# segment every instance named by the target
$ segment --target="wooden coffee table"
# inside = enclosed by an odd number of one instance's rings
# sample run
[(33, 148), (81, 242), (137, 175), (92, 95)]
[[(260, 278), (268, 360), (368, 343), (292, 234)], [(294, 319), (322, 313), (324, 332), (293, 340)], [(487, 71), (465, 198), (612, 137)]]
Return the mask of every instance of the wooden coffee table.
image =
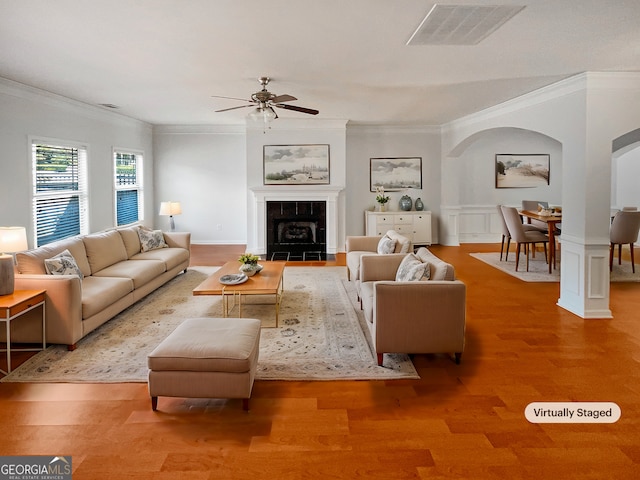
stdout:
[(273, 295), (276, 315), (276, 329), (278, 326), (278, 319), (280, 303), (284, 292), (283, 287), (283, 275), (286, 261), (260, 261), (263, 268), (260, 272), (251, 277), (244, 283), (236, 285), (225, 285), (219, 282), (222, 275), (239, 274), (239, 262), (231, 261), (226, 263), (217, 271), (205, 280), (193, 290), (193, 295), (222, 295), (224, 317), (228, 316), (230, 311), (236, 306), (238, 307), (238, 316), (242, 317), (242, 304), (243, 296), (254, 295)]

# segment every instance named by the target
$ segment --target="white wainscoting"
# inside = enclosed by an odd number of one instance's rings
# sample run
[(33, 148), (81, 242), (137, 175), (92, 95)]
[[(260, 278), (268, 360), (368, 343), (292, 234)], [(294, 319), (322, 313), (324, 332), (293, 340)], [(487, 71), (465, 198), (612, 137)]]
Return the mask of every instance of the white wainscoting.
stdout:
[(461, 205), (457, 206), (441, 206), (441, 220), (439, 241), (443, 245), (459, 245), (463, 243), (495, 243), (500, 241), (502, 233), (501, 223), (498, 214), (496, 205)]

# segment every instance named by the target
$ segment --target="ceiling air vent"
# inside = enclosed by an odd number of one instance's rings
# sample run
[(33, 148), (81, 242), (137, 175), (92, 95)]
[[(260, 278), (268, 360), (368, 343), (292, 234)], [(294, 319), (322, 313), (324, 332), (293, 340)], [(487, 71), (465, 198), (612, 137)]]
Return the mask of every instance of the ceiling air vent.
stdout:
[(408, 41), (406, 45), (473, 45), (477, 44), (522, 10), (525, 6), (481, 5), (445, 5), (435, 4)]

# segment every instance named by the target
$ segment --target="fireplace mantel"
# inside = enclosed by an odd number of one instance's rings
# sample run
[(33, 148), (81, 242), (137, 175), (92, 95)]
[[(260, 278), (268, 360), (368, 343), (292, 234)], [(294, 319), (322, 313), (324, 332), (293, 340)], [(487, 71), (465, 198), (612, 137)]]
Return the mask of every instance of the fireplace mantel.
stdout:
[(255, 214), (253, 224), (248, 226), (254, 231), (252, 236), (256, 244), (248, 247), (256, 254), (266, 254), (266, 201), (326, 201), (326, 232), (327, 254), (336, 254), (338, 246), (338, 201), (340, 193), (345, 188), (328, 185), (289, 185), (285, 186), (263, 186), (251, 187), (250, 190), (253, 194), (253, 210)]

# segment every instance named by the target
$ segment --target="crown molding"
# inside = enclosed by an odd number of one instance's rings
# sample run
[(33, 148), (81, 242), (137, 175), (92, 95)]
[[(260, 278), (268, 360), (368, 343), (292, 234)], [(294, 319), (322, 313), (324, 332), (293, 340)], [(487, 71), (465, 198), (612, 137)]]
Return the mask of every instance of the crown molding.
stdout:
[(586, 87), (586, 73), (581, 73), (547, 86), (472, 114), (463, 117), (443, 125), (443, 131), (447, 131), (469, 126), (478, 123), (493, 119), (497, 117), (543, 103), (584, 90)]
[(204, 124), (202, 125), (155, 125), (153, 128), (154, 135), (213, 135), (217, 134), (242, 135), (246, 134), (246, 129), (244, 125), (230, 124)]
[(0, 76), (0, 95), (5, 95), (21, 99), (30, 101), (71, 112), (93, 120), (107, 121), (120, 124), (125, 123), (147, 129), (151, 129), (152, 125), (146, 122), (97, 106), (89, 104), (57, 94), (21, 83)]
[(347, 126), (348, 133), (353, 134), (379, 134), (383, 133), (404, 134), (434, 134), (439, 135), (441, 132), (441, 126), (408, 124), (362, 124), (350, 122)]

